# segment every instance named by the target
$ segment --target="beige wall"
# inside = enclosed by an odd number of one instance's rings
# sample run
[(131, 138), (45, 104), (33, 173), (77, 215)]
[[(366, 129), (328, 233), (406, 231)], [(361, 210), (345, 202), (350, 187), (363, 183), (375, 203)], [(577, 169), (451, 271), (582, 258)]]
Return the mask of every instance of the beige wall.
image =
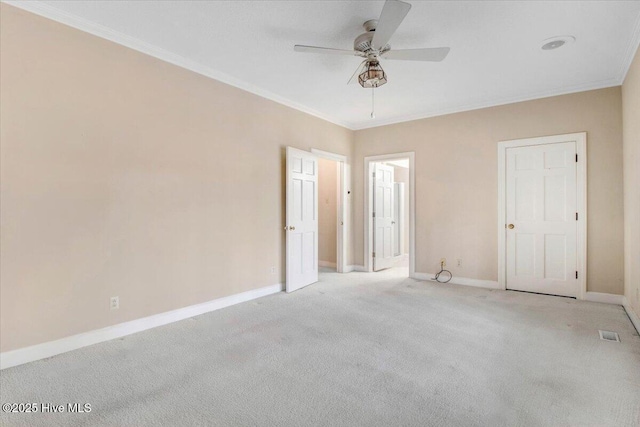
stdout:
[(497, 281), (497, 141), (587, 131), (588, 139), (588, 290), (618, 294), (623, 294), (623, 232), (621, 90), (617, 87), (489, 108), (357, 131), (354, 150), (354, 196), (355, 264), (363, 264), (363, 157), (398, 152), (414, 151), (416, 155), (416, 271), (426, 273), (437, 271), (440, 258), (462, 259), (462, 268), (457, 267), (452, 261), (447, 264), (455, 276)]
[[(1, 181), (1, 220), (0, 333), (3, 352), (273, 284), (284, 282), (284, 146), (291, 145), (304, 149), (317, 148), (350, 156), (354, 132), (96, 37), (2, 4), (0, 29)], [(120, 296), (120, 310), (109, 311), (109, 297)], [(274, 265), (278, 274), (269, 273)]]
[(410, 233), (409, 220), (410, 214), (409, 210), (410, 196), (409, 191), (410, 187), (409, 169), (394, 165), (394, 182), (404, 183), (404, 220), (403, 239), (403, 243), (402, 254), (409, 254), (409, 231)]
[(624, 205), (625, 253), (625, 295), (636, 314), (640, 315), (640, 49), (636, 54), (622, 87), (623, 130), (624, 186)]
[(335, 264), (337, 259), (337, 203), (338, 199), (337, 184), (337, 162), (321, 158), (319, 160), (319, 180), (318, 187), (319, 193), (318, 210), (319, 260), (322, 261)]

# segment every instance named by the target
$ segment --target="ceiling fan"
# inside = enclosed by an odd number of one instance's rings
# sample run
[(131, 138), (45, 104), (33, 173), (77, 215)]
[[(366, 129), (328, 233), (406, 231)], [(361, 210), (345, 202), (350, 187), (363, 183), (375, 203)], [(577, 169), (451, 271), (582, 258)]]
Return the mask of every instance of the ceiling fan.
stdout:
[(387, 76), (380, 64), (380, 59), (422, 61), (438, 62), (444, 60), (450, 51), (450, 47), (393, 50), (388, 43), (408, 13), (411, 8), (411, 4), (398, 0), (387, 0), (384, 5), (379, 19), (368, 20), (363, 25), (366, 31), (355, 39), (353, 50), (336, 49), (323, 47), (295, 45), (294, 50), (298, 52), (356, 56), (365, 58), (347, 83), (354, 83), (356, 75), (358, 83), (364, 88), (376, 88), (383, 85), (387, 82)]

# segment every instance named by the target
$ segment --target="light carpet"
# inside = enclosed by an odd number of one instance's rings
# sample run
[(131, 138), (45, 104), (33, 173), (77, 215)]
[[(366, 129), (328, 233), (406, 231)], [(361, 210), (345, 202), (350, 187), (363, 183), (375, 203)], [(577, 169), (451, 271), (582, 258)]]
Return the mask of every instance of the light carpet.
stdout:
[[(0, 414), (0, 424), (8, 426), (143, 426), (147, 425), (286, 426), (640, 426), (640, 340), (622, 307), (564, 298), (423, 282), (401, 277), (402, 268), (379, 273), (322, 274), (320, 282), (291, 294), (277, 294), (130, 336), (0, 372), (1, 402), (91, 403), (91, 413)], [(598, 329), (619, 332), (621, 344), (599, 340)]]

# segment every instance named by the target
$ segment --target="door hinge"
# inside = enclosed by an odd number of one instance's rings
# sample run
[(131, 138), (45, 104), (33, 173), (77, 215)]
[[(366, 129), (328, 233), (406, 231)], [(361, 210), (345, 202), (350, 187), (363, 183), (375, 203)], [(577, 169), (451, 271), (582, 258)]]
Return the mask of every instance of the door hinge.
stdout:
[(576, 162), (578, 162), (578, 154), (576, 154), (575, 159)]
[(376, 214), (374, 211), (372, 214), (373, 218), (377, 217), (376, 216)]
[(578, 272), (577, 270), (575, 275), (576, 279), (578, 279)]
[(372, 258), (375, 258), (375, 252), (372, 252)]
[(576, 212), (576, 221), (578, 221), (578, 212)]

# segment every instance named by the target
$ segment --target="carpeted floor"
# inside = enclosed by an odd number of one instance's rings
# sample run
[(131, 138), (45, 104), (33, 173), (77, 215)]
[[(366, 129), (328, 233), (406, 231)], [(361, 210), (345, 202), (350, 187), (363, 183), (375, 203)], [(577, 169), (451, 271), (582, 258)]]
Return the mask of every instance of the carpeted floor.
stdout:
[[(621, 307), (556, 297), (421, 282), (402, 278), (397, 269), (379, 273), (322, 274), (320, 282), (292, 294), (278, 294), (123, 338), (0, 372), (1, 402), (91, 403), (90, 414), (0, 414), (1, 425), (49, 426), (86, 425), (115, 426), (165, 425), (274, 426), (436, 426), (640, 426), (640, 338)], [(619, 332), (621, 344), (599, 340), (598, 328)]]

